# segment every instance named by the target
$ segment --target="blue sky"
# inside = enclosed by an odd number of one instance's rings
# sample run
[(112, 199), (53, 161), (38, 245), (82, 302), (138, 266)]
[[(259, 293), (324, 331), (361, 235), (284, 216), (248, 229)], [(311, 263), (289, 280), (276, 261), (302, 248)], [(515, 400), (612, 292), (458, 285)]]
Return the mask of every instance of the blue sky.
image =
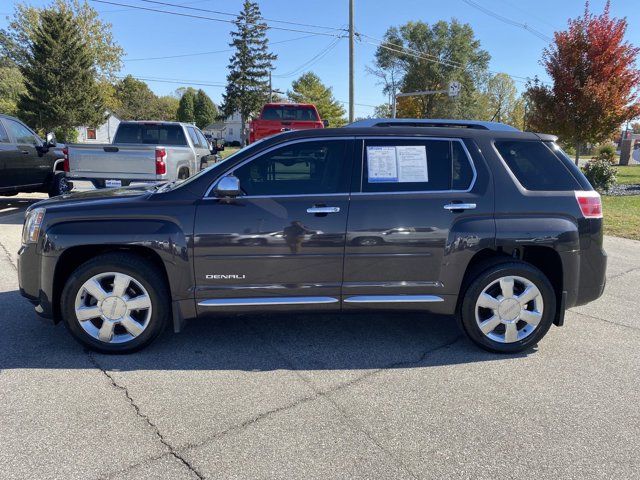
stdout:
[[(168, 82), (174, 79), (185, 85), (196, 83), (225, 84), (229, 51), (189, 57), (141, 61), (135, 59), (224, 50), (228, 48), (232, 24), (162, 14), (97, 3), (91, 3), (112, 26), (114, 37), (126, 52), (123, 74), (165, 80), (147, 82), (157, 94), (168, 94), (181, 85)], [(355, 0), (355, 30), (372, 37), (381, 38), (389, 26), (398, 26), (410, 20), (421, 20), (428, 23), (455, 18), (472, 26), (483, 48), (491, 54), (490, 69), (521, 77), (537, 75), (544, 79), (546, 75), (538, 62), (546, 42), (524, 29), (509, 25), (470, 6), (462, 0), (394, 0)], [(294, 79), (307, 70), (315, 71), (327, 85), (332, 85), (336, 99), (347, 102), (348, 98), (348, 41), (330, 36), (315, 36), (301, 39), (306, 33), (271, 30), (269, 36), (273, 49), (278, 55), (273, 81), (274, 88), (286, 91)], [(513, 21), (526, 24), (547, 36), (566, 26), (567, 19), (582, 14), (584, 7), (584, 0), (474, 0), (478, 4)], [(341, 28), (348, 24), (348, 0), (261, 0), (260, 4), (264, 18)], [(374, 77), (366, 73), (365, 67), (372, 64), (375, 46), (360, 41), (356, 46), (356, 117), (372, 114), (372, 106), (386, 101)], [(613, 0), (611, 9), (614, 16), (627, 17), (630, 27), (627, 32), (627, 40), (640, 46), (640, 13), (637, 0)], [(169, 3), (233, 13), (240, 11), (242, 0), (163, 0)], [(7, 26), (6, 15), (11, 13), (16, 2), (4, 0), (0, 6), (0, 26)], [(215, 102), (221, 101), (222, 87), (193, 85), (205, 90)], [(168, 10), (171, 8), (132, 0), (108, 0), (115, 2)], [(232, 18), (214, 14), (173, 8), (174, 11), (220, 18)], [(602, 11), (605, 0), (591, 0), (591, 10), (597, 12)], [(273, 23), (284, 28), (319, 31), (315, 28)], [(32, 0), (30, 4), (39, 5), (49, 4), (49, 0)], [(314, 57), (323, 52), (324, 56), (313, 62)], [(309, 68), (300, 68), (311, 61)]]

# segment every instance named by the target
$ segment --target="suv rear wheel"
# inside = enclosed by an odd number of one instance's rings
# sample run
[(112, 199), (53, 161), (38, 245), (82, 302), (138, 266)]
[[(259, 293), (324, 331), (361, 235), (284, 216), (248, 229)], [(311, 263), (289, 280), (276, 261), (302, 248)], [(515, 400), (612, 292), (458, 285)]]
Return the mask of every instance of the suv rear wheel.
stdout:
[(168, 291), (161, 272), (153, 264), (138, 256), (126, 253), (109, 253), (97, 257), (83, 264), (72, 273), (65, 286), (62, 295), (62, 310), (64, 322), (76, 340), (91, 349), (104, 353), (128, 353), (141, 349), (150, 343), (162, 332), (169, 320), (170, 304)]
[(513, 261), (492, 266), (482, 271), (471, 280), (465, 294), (460, 312), (462, 325), (469, 338), (481, 347), (492, 352), (513, 353), (522, 351), (531, 347), (544, 337), (553, 322), (556, 309), (556, 297), (551, 283), (541, 271), (528, 263)]

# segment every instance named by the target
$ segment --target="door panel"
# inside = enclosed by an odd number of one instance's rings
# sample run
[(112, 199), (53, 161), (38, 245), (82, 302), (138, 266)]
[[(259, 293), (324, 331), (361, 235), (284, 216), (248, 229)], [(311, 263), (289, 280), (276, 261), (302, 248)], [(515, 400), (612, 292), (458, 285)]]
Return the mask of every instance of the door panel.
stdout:
[[(449, 270), (454, 268), (460, 253), (478, 248), (494, 236), (493, 197), (485, 169), (478, 170), (477, 178), (471, 191), (466, 191), (477, 173), (469, 163), (461, 164), (466, 158), (467, 153), (462, 144), (448, 140), (410, 140), (398, 139), (393, 141), (366, 141), (364, 147), (362, 181), (362, 192), (352, 195), (347, 231), (343, 293), (344, 308), (384, 307), (403, 309), (421, 309), (438, 310), (441, 306), (435, 304), (451, 302), (447, 296), (458, 294), (456, 282), (451, 280)], [(391, 147), (396, 145), (413, 147), (424, 144), (428, 166), (429, 182), (369, 182), (367, 147)], [(467, 210), (446, 209), (445, 205), (466, 203)], [(423, 174), (413, 164), (413, 175), (418, 177)], [(354, 297), (370, 296), (365, 302)]]
[(52, 167), (49, 160), (40, 148), (40, 142), (33, 132), (32, 132), (24, 125), (16, 121), (9, 119), (5, 119), (4, 121), (13, 143), (14, 149), (14, 155), (7, 165), (7, 171), (10, 177), (14, 179), (14, 185), (26, 185), (43, 184), (51, 172)]
[(244, 306), (255, 309), (256, 302), (271, 310), (295, 303), (297, 309), (338, 310), (339, 302), (349, 201), (348, 189), (352, 162), (350, 141), (323, 140), (299, 142), (266, 153), (233, 170), (246, 194), (235, 198), (206, 198), (201, 201), (196, 211), (194, 245), (196, 296), (201, 314), (230, 308), (237, 312)]

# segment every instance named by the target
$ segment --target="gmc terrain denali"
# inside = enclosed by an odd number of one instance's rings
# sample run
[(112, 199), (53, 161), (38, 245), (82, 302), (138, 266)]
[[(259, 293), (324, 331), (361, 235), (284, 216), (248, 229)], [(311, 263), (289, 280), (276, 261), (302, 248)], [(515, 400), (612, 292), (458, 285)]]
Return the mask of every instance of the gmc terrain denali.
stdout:
[(381, 120), (370, 126), (285, 132), (256, 143), (186, 180), (142, 189), (130, 188), (69, 194), (39, 202), (27, 210), (19, 259), (21, 293), (36, 305), (36, 312), (56, 322), (63, 321), (75, 338), (88, 347), (103, 352), (128, 352), (147, 346), (170, 322), (178, 332), (187, 318), (245, 312), (302, 311), (342, 312), (375, 310), (414, 311), (455, 316), (470, 339), (484, 349), (512, 353), (531, 347), (544, 336), (552, 324), (563, 325), (564, 309), (599, 298), (605, 283), (606, 256), (602, 248), (602, 215), (600, 197), (556, 144), (553, 136), (521, 132), (501, 124), (451, 120), (398, 122)]

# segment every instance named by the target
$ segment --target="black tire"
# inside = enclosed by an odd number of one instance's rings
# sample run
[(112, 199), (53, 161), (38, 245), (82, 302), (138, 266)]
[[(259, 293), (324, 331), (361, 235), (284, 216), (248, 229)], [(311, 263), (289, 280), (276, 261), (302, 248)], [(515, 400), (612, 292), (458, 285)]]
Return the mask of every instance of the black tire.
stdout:
[(202, 170), (208, 167), (208, 161), (205, 159), (201, 159), (200, 164), (199, 170), (201, 171)]
[[(89, 349), (103, 353), (118, 354), (135, 352), (147, 346), (160, 335), (169, 323), (171, 309), (170, 294), (164, 279), (164, 274), (152, 263), (137, 255), (126, 253), (115, 252), (100, 255), (86, 262), (76, 269), (67, 280), (61, 296), (61, 309), (63, 321), (75, 339)], [(93, 337), (82, 328), (75, 312), (75, 303), (78, 292), (84, 283), (94, 276), (106, 272), (114, 272), (123, 273), (131, 277), (142, 285), (148, 292), (151, 302), (151, 314), (149, 322), (145, 329), (137, 337), (122, 343), (107, 343)]]
[[(556, 310), (556, 295), (548, 278), (537, 268), (530, 264), (520, 261), (504, 261), (484, 268), (475, 272), (467, 284), (459, 313), (459, 320), (464, 331), (473, 342), (485, 350), (498, 353), (516, 353), (529, 349), (539, 342), (547, 333), (553, 322)], [(542, 316), (536, 327), (525, 338), (509, 343), (504, 343), (491, 339), (482, 332), (476, 320), (476, 303), (483, 290), (497, 280), (506, 276), (511, 276), (524, 278), (535, 285), (541, 294), (543, 306)]]
[(96, 189), (102, 189), (106, 188), (106, 185), (104, 180), (91, 180), (91, 182)]
[(178, 179), (183, 180), (187, 179), (190, 175), (189, 170), (185, 168), (182, 168), (178, 173)]
[(55, 172), (51, 180), (48, 192), (49, 197), (53, 197), (68, 193), (73, 189), (73, 183), (69, 181), (66, 177), (64, 172)]

